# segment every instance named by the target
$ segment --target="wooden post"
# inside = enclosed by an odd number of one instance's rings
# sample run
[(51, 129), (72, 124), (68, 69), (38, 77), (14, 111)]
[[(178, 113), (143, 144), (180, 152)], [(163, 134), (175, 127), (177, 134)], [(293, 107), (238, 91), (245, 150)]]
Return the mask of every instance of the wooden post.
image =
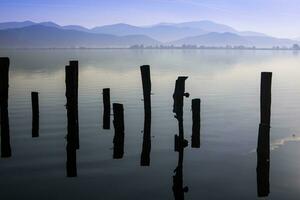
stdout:
[(70, 66), (66, 66), (65, 70), (66, 72), (66, 94), (67, 102), (66, 106), (67, 110), (68, 126), (67, 141), (67, 145), (66, 149), (67, 153), (67, 161), (66, 165), (67, 173), (67, 177), (76, 177), (77, 175), (76, 151), (77, 144), (76, 131), (77, 126), (76, 123), (76, 93), (75, 89), (74, 89), (76, 85), (75, 82), (75, 70)]
[(200, 126), (201, 128), (200, 120), (201, 120), (200, 116), (201, 104), (201, 100), (199, 99), (193, 99), (192, 102), (192, 118), (193, 122), (192, 129), (192, 148), (200, 148)]
[(189, 77), (178, 77), (175, 84), (175, 90), (173, 96), (174, 101), (173, 108), (173, 112), (176, 114), (175, 117), (178, 121), (179, 135), (175, 135), (175, 138), (174, 143), (175, 149), (178, 153), (178, 163), (176, 169), (174, 170), (175, 174), (174, 176), (173, 174), (173, 184), (172, 188), (175, 199), (176, 200), (183, 200), (184, 198), (184, 193), (188, 192), (188, 188), (187, 186), (183, 187), (183, 166), (184, 148), (188, 146), (188, 141), (184, 139), (183, 115), (184, 96), (185, 97), (189, 97), (189, 93), (185, 93), (185, 80)]
[(12, 153), (11, 154), (10, 137), (9, 123), (8, 106), (8, 99), (9, 79), (9, 67), (10, 63), (9, 58), (5, 57), (1, 57), (0, 60), (0, 101), (1, 119), (0, 117), (1, 123), (1, 157), (5, 158), (6, 157), (11, 157)]
[(141, 157), (140, 165), (143, 166), (150, 166), (150, 162), (151, 144), (151, 82), (150, 71), (150, 67), (149, 65), (145, 65), (140, 67), (142, 80), (143, 90), (144, 110), (144, 124), (143, 139), (143, 143)]
[(175, 90), (173, 96), (174, 101), (173, 108), (173, 112), (176, 114), (175, 117), (178, 121), (179, 131), (179, 135), (175, 135), (175, 151), (180, 151), (181, 148), (185, 148), (187, 146), (188, 142), (188, 141), (184, 139), (183, 120), (183, 108), (184, 102), (183, 98), (185, 97), (189, 97), (189, 93), (185, 93), (185, 80), (189, 77), (181, 76), (176, 80), (175, 86)]
[(260, 102), (261, 114), (258, 137), (257, 152), (257, 191), (259, 197), (264, 197), (268, 196), (270, 191), (269, 180), (270, 156), (270, 129), (271, 107), (271, 94), (272, 72), (261, 72), (261, 93)]
[(74, 93), (74, 108), (76, 125), (75, 126), (75, 134), (76, 136), (75, 141), (76, 149), (78, 149), (80, 148), (79, 135), (79, 128), (78, 111), (78, 81), (79, 71), (78, 62), (77, 60), (73, 60), (69, 62), (70, 69), (71, 68), (74, 72), (72, 74), (74, 77), (74, 84), (73, 89), (75, 90)]
[(124, 111), (123, 104), (114, 103), (113, 106), (114, 119), (113, 122), (115, 131), (114, 140), (113, 138), (114, 148), (113, 157), (114, 159), (118, 159), (123, 158), (124, 150)]
[(38, 92), (33, 92), (31, 93), (32, 107), (32, 137), (39, 137), (39, 103)]
[(104, 109), (103, 114), (103, 129), (110, 129), (110, 119), (111, 111), (110, 94), (110, 88), (104, 88), (103, 91), (103, 105)]

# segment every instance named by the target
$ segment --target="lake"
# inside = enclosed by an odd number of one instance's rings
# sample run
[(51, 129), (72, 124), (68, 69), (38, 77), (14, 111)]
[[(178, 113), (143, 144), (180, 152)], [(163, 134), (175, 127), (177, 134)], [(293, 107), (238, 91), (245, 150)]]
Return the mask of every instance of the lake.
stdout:
[[(175, 82), (178, 76), (188, 76), (186, 83), (186, 92), (190, 92), (190, 97), (184, 99), (184, 123), (185, 137), (189, 142), (189, 146), (184, 150), (183, 173), (183, 186), (188, 186), (189, 190), (185, 195), (185, 199), (257, 199), (256, 166), (256, 151), (260, 113), (260, 73), (264, 71), (273, 71), (272, 90), (271, 142), (270, 192), (269, 199), (299, 199), (300, 193), (300, 58), (299, 52), (287, 51), (234, 50), (168, 50), (82, 49), (80, 50), (0, 50), (0, 57), (9, 57), (11, 61), (10, 69), (9, 112), (12, 158), (0, 159), (0, 199), (98, 199), (108, 200), (113, 199), (174, 199), (172, 188), (174, 171), (178, 161), (178, 153), (174, 151), (174, 135), (178, 133), (178, 123), (172, 111)], [(69, 60), (79, 60), (79, 105), (80, 149), (77, 154), (77, 162), (78, 178), (66, 178), (66, 146), (67, 122), (65, 88), (65, 67)], [(125, 151), (123, 159), (113, 159), (113, 143), (114, 129), (111, 122), (111, 130), (102, 130), (102, 117), (103, 111), (102, 88), (111, 88), (111, 102), (124, 104), (125, 124)], [(140, 167), (140, 161), (143, 139), (144, 114), (143, 93), (139, 66), (146, 64), (151, 65), (152, 93), (152, 102), (151, 159), (149, 167)], [(191, 148), (192, 121), (191, 102), (192, 98), (201, 98), (201, 148)], [(31, 91), (38, 91), (40, 99), (40, 138), (31, 138)]]

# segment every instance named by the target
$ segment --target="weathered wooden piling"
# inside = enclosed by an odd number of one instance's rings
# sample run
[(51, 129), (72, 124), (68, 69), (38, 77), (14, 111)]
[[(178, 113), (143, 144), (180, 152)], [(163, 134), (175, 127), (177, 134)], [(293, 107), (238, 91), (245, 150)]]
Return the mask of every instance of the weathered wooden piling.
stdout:
[(1, 157), (5, 158), (6, 157), (11, 157), (12, 153), (11, 154), (10, 137), (9, 121), (8, 108), (8, 100), (9, 80), (9, 67), (10, 63), (9, 58), (5, 57), (1, 57), (0, 60), (0, 101), (1, 119), (0, 117), (1, 123)]
[(150, 67), (149, 65), (145, 65), (140, 67), (142, 80), (143, 90), (144, 111), (144, 124), (143, 139), (143, 143), (141, 157), (140, 165), (143, 166), (149, 166), (150, 164), (151, 143), (151, 82), (150, 71)]
[(33, 92), (31, 93), (32, 109), (32, 137), (39, 137), (39, 101), (38, 92)]
[(67, 177), (76, 177), (77, 175), (76, 151), (77, 147), (77, 133), (76, 109), (77, 105), (76, 104), (76, 90), (74, 89), (76, 86), (76, 80), (75, 76), (76, 72), (71, 66), (66, 66), (65, 70), (66, 74), (66, 94), (67, 102), (66, 106), (67, 110), (67, 125), (68, 127), (66, 152), (67, 150), (67, 161), (66, 165), (67, 173)]
[(176, 81), (175, 86), (175, 90), (173, 96), (174, 103), (173, 106), (173, 112), (177, 114), (175, 115), (178, 117), (183, 115), (183, 106), (184, 104), (183, 97), (189, 97), (189, 93), (185, 93), (185, 80), (189, 77), (185, 76), (179, 76), (177, 80)]
[(173, 108), (173, 112), (176, 114), (175, 117), (178, 121), (179, 133), (179, 135), (175, 135), (175, 151), (180, 151), (181, 148), (185, 148), (188, 144), (188, 141), (184, 139), (183, 119), (183, 113), (184, 97), (189, 97), (189, 93), (185, 93), (185, 80), (189, 77), (181, 76), (176, 80), (175, 86), (175, 90), (173, 96), (174, 101)]
[(173, 175), (173, 184), (172, 188), (175, 199), (176, 200), (184, 200), (184, 193), (188, 192), (188, 188), (187, 186), (183, 187), (183, 166), (184, 148), (188, 146), (188, 141), (184, 139), (183, 115), (184, 96), (185, 97), (189, 97), (189, 93), (185, 93), (185, 80), (189, 77), (178, 77), (175, 84), (175, 90), (173, 96), (174, 101), (173, 108), (173, 112), (176, 114), (175, 117), (178, 121), (179, 135), (175, 135), (175, 138), (174, 143), (175, 149), (178, 153), (178, 164), (175, 170), (174, 169), (175, 175)]
[(103, 129), (110, 129), (110, 119), (111, 111), (110, 94), (110, 88), (104, 88), (103, 91), (103, 109), (104, 107), (103, 116)]
[(123, 104), (114, 103), (113, 105), (113, 109), (114, 119), (113, 121), (115, 132), (113, 141), (114, 145), (113, 159), (118, 159), (123, 158), (124, 152), (124, 135), (125, 137), (124, 128), (124, 111)]
[(78, 89), (79, 71), (79, 65), (77, 60), (73, 60), (69, 62), (69, 65), (70, 67), (73, 71), (72, 75), (74, 76), (74, 84), (73, 89), (75, 90), (74, 93), (74, 100), (75, 118), (76, 123), (75, 127), (76, 143), (75, 141), (76, 149), (78, 149), (80, 148), (79, 135), (79, 127), (78, 110)]
[(270, 157), (270, 129), (271, 107), (271, 95), (272, 73), (270, 72), (261, 72), (261, 85), (260, 104), (260, 108), (261, 112), (260, 117), (260, 121), (258, 137), (257, 152), (257, 191), (259, 197), (264, 197), (268, 196), (270, 191), (269, 184), (269, 179)]
[(193, 122), (192, 129), (192, 144), (191, 142), (192, 148), (200, 148), (200, 133), (201, 121), (200, 115), (201, 107), (201, 100), (199, 99), (193, 99), (192, 102), (192, 118)]

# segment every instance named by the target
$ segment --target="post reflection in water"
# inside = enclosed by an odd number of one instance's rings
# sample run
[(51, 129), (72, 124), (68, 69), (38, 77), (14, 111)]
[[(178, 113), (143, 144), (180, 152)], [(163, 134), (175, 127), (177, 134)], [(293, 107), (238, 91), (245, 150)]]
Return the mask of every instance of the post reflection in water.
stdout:
[(185, 92), (185, 80), (189, 77), (178, 77), (177, 81), (176, 79), (175, 90), (173, 96), (174, 101), (173, 110), (174, 114), (175, 112), (175, 117), (178, 121), (179, 133), (179, 135), (175, 135), (175, 151), (178, 152), (178, 164), (175, 170), (174, 171), (175, 175), (173, 175), (173, 186), (172, 188), (175, 200), (183, 200), (184, 198), (184, 193), (188, 192), (188, 188), (187, 186), (183, 187), (183, 166), (184, 148), (188, 146), (188, 141), (184, 139), (183, 117), (183, 112), (184, 96), (189, 98), (189, 94)]

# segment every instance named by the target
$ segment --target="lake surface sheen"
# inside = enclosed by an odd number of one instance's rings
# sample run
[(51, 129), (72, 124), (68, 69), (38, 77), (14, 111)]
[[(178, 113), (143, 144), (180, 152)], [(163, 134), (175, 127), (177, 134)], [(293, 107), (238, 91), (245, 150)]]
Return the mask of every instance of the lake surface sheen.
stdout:
[[(13, 155), (10, 159), (0, 159), (0, 198), (5, 200), (16, 199), (93, 199), (97, 200), (124, 199), (163, 200), (174, 199), (172, 189), (174, 170), (177, 165), (178, 153), (174, 151), (174, 134), (178, 134), (178, 124), (172, 112), (174, 87), (177, 76), (184, 75), (189, 76), (186, 82), (186, 91), (190, 93), (190, 98), (185, 98), (184, 113), (184, 122), (185, 138), (190, 142), (184, 153), (183, 173), (184, 185), (190, 188), (184, 199), (194, 200), (203, 199), (257, 199), (256, 182), (256, 153), (259, 119), (260, 72), (265, 71), (273, 71), (272, 98), (270, 191), (269, 199), (299, 199), (300, 192), (300, 56), (297, 52), (287, 51), (267, 51), (211, 50), (0, 50), (0, 57), (8, 56), (11, 60), (10, 71), (9, 108), (11, 143)], [(65, 74), (64, 67), (73, 59), (79, 60), (79, 102), (80, 148), (77, 154), (78, 178), (67, 178), (65, 169), (66, 155), (66, 120)], [(112, 153), (114, 129), (111, 123), (111, 130), (102, 130), (102, 88), (111, 87), (111, 102), (124, 103), (125, 121), (125, 153), (122, 160), (112, 160)], [(151, 164), (148, 168), (139, 166), (142, 147), (144, 118), (142, 85), (139, 66), (145, 64), (151, 65), (152, 93), (152, 137)], [(190, 148), (192, 124), (191, 102), (192, 98), (201, 98), (201, 149)], [(38, 91), (40, 98), (40, 138), (31, 139), (31, 91)]]

